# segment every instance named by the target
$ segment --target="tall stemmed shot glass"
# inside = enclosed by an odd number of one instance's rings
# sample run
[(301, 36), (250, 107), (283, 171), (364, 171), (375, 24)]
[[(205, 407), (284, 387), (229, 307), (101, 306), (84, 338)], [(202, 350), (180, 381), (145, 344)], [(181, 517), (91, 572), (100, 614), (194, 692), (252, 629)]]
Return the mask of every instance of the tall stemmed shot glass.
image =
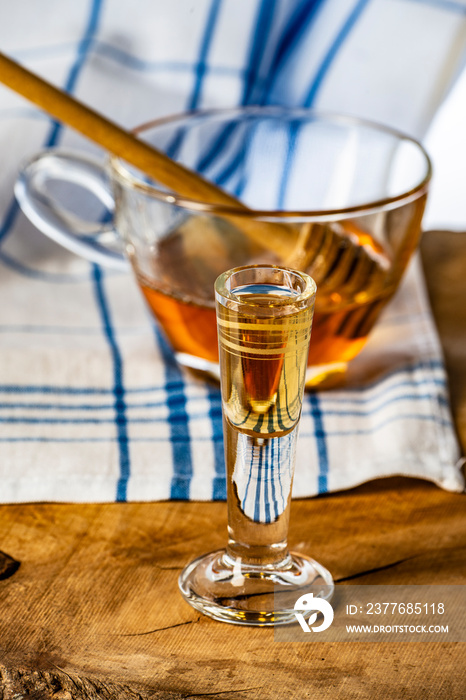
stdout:
[(288, 552), (287, 539), (298, 427), (300, 419), (316, 290), (314, 279), (303, 273), (271, 265), (253, 265), (230, 270), (219, 276), (215, 284), (227, 481), (228, 521), (228, 543), (225, 549), (207, 554), (191, 562), (181, 574), (179, 583), (182, 594), (191, 605), (211, 617), (236, 624), (273, 625), (295, 621), (294, 604), (303, 592), (329, 599), (333, 592), (333, 581), (328, 571), (311, 558)]

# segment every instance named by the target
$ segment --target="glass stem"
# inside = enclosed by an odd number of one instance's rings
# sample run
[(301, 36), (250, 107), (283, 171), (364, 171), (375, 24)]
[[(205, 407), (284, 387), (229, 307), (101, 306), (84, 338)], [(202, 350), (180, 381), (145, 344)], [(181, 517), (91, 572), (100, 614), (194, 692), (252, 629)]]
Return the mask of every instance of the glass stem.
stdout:
[(269, 566), (285, 565), (288, 560), (287, 539), (296, 447), (297, 427), (284, 435), (268, 437), (253, 437), (236, 429), (225, 418), (224, 425), (225, 449), (227, 464), (227, 488), (229, 541), (226, 555), (232, 559), (241, 559), (243, 564)]

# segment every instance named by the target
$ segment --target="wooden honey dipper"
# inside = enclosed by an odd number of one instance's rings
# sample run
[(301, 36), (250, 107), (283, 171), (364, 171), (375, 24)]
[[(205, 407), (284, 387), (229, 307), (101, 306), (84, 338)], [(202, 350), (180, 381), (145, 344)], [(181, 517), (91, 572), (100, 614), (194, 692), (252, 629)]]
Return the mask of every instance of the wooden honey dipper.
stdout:
[(258, 222), (246, 214), (251, 211), (238, 200), (198, 174), (171, 159), (166, 155), (76, 99), (25, 68), (0, 52), (0, 82), (19, 94), (61, 122), (74, 129), (109, 152), (134, 166), (177, 194), (181, 196), (232, 209), (228, 218), (235, 219), (235, 225), (257, 243), (271, 250), (284, 260), (289, 258), (297, 239), (297, 232), (291, 227), (268, 222)]
[[(224, 208), (226, 218), (253, 241), (271, 252), (287, 266), (309, 271), (319, 284), (330, 280), (330, 273), (338, 278), (335, 266), (322, 265), (318, 258), (324, 252), (338, 249), (346, 236), (345, 229), (318, 225), (316, 232), (312, 223), (304, 223), (300, 228), (296, 225), (258, 220), (251, 216), (254, 212), (235, 198), (197, 173), (176, 162), (164, 154), (78, 100), (17, 63), (0, 52), (0, 82), (19, 94), (63, 123), (79, 132), (115, 156), (131, 164), (180, 196), (201, 201)], [(354, 272), (358, 273), (358, 266), (368, 268), (368, 259), (374, 256), (368, 248), (360, 257)], [(379, 274), (384, 266), (372, 265), (370, 276)], [(353, 285), (358, 276), (351, 274), (351, 280), (341, 279), (340, 283)], [(361, 284), (367, 284), (367, 274), (361, 280)], [(341, 260), (352, 258), (349, 252)]]

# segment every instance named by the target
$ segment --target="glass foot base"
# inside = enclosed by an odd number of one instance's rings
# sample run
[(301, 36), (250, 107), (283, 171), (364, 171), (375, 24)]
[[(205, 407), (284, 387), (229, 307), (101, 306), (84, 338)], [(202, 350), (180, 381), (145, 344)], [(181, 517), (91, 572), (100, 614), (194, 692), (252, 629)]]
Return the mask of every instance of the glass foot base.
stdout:
[(241, 559), (232, 559), (224, 549), (201, 556), (189, 564), (182, 572), (179, 578), (179, 587), (184, 598), (196, 609), (214, 619), (240, 625), (269, 626), (288, 624), (296, 621), (294, 606), (299, 597), (305, 593), (311, 593), (315, 596), (327, 600), (332, 598), (334, 587), (331, 575), (325, 568), (312, 559), (293, 553), (288, 554), (285, 560), (278, 565), (262, 566), (242, 563)]

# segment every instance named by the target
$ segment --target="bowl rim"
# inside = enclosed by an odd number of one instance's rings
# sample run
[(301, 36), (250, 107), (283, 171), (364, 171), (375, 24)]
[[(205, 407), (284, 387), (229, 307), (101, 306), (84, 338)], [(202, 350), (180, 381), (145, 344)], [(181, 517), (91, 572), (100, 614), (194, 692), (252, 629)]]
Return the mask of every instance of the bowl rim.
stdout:
[(111, 175), (121, 184), (163, 202), (194, 212), (222, 216), (239, 217), (243, 219), (253, 218), (262, 221), (285, 221), (291, 223), (295, 221), (336, 221), (356, 215), (364, 215), (383, 210), (387, 211), (416, 200), (427, 193), (432, 176), (432, 163), (428, 153), (420, 141), (396, 128), (371, 120), (348, 114), (331, 111), (323, 111), (299, 107), (267, 106), (246, 106), (246, 107), (202, 109), (179, 113), (148, 121), (132, 129), (132, 133), (137, 136), (148, 130), (179, 122), (180, 126), (189, 121), (201, 118), (217, 117), (233, 119), (245, 114), (252, 117), (264, 115), (270, 118), (284, 116), (288, 119), (329, 120), (338, 123), (363, 127), (387, 134), (395, 138), (400, 142), (408, 142), (414, 145), (424, 158), (426, 167), (424, 176), (415, 186), (398, 194), (353, 206), (331, 209), (299, 210), (279, 210), (242, 208), (208, 202), (179, 195), (175, 192), (161, 189), (139, 178), (130, 171), (121, 157), (109, 155), (109, 164)]

